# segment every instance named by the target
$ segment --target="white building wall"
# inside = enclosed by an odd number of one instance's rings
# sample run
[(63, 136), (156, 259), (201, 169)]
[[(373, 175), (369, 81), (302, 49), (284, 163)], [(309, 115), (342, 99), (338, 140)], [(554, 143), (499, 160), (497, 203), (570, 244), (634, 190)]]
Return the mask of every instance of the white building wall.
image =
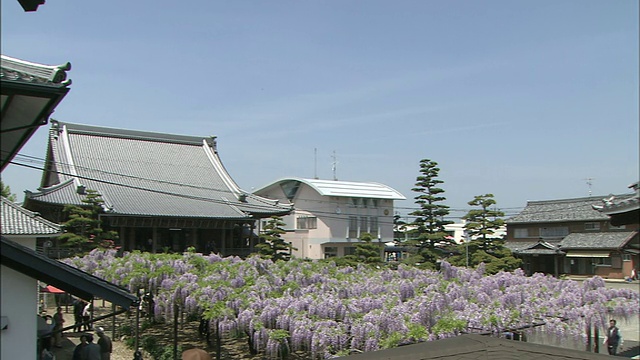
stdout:
[[(37, 297), (37, 280), (24, 275), (5, 266), (0, 266), (0, 281), (1, 286), (0, 297), (0, 312), (2, 317), (8, 321), (7, 329), (0, 331), (0, 360), (37, 359), (37, 314), (38, 310)], [(32, 249), (35, 249), (35, 238), (17, 239), (6, 237)]]
[[(370, 198), (367, 206), (353, 204), (352, 198), (339, 196), (322, 196), (317, 191), (306, 184), (301, 183), (296, 196), (293, 200), (295, 210), (289, 215), (282, 218), (285, 223), (284, 229), (288, 232), (281, 237), (286, 241), (291, 243), (297, 250), (292, 251), (293, 256), (302, 258), (319, 259), (324, 258), (324, 246), (338, 246), (338, 256), (344, 256), (344, 247), (353, 246), (358, 242), (359, 235), (367, 230), (359, 229), (357, 238), (348, 238), (350, 216), (365, 217), (376, 217), (378, 233), (376, 237), (382, 243), (393, 240), (393, 200), (376, 199), (376, 207), (372, 204)], [(279, 186), (273, 186), (256, 194), (271, 199), (278, 199), (282, 203), (288, 203), (289, 201)], [(312, 216), (317, 218), (317, 227), (313, 229), (296, 229), (297, 218), (303, 216)]]

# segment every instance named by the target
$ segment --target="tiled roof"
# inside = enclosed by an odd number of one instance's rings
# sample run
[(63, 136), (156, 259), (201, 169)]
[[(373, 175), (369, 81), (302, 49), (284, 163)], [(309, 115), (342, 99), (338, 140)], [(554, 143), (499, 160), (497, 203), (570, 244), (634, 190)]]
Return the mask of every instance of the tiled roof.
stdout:
[(639, 233), (636, 231), (624, 231), (620, 232), (609, 232), (587, 233), (572, 233), (568, 235), (560, 242), (560, 246), (563, 250), (568, 249), (618, 249), (622, 247), (631, 239)]
[(372, 360), (394, 359), (413, 360), (455, 359), (462, 360), (500, 359), (539, 360), (572, 360), (611, 359), (609, 355), (600, 354), (527, 342), (510, 340), (488, 336), (484, 336), (472, 334), (467, 334), (454, 337), (393, 348), (343, 357), (344, 359), (357, 360), (363, 359)]
[(400, 192), (386, 185), (373, 182), (358, 182), (330, 180), (310, 179), (293, 177), (280, 179), (253, 192), (258, 193), (262, 190), (268, 187), (285, 182), (295, 181), (306, 184), (317, 191), (321, 196), (353, 197), (378, 199), (402, 200), (406, 199)]
[(595, 209), (604, 213), (608, 215), (612, 215), (621, 213), (628, 212), (640, 209), (640, 182), (635, 182), (628, 187), (635, 191), (635, 194), (631, 196), (626, 196), (622, 197), (612, 196), (602, 199), (601, 203), (597, 205), (593, 205)]
[(10, 236), (15, 235), (54, 236), (62, 233), (59, 225), (49, 221), (3, 197), (1, 199), (1, 231), (2, 235)]
[(51, 151), (47, 160), (49, 167), (58, 173), (59, 182), (40, 189), (37, 193), (27, 192), (27, 202), (32, 201), (60, 204), (68, 203), (82, 204), (83, 195), (78, 193), (78, 187), (98, 191), (105, 203), (107, 213), (117, 215), (183, 217), (230, 219), (240, 219), (285, 214), (290, 211), (290, 207), (246, 192), (239, 188), (224, 168), (217, 152), (215, 138), (162, 134), (64, 123), (52, 120), (49, 141)]
[(66, 63), (61, 65), (53, 66), (34, 63), (10, 57), (5, 55), (0, 55), (0, 79), (7, 81), (12, 81), (35, 84), (63, 87), (70, 85), (71, 81), (66, 78), (66, 71), (71, 70), (71, 63)]
[[(609, 220), (608, 216), (593, 208), (594, 205), (602, 204), (602, 199), (608, 196), (592, 196), (594, 197), (541, 201), (529, 201), (521, 213), (506, 220), (506, 224), (529, 223), (559, 222), (582, 221), (590, 221)], [(626, 194), (628, 195), (616, 195), (616, 197), (623, 198), (628, 198), (634, 195)]]

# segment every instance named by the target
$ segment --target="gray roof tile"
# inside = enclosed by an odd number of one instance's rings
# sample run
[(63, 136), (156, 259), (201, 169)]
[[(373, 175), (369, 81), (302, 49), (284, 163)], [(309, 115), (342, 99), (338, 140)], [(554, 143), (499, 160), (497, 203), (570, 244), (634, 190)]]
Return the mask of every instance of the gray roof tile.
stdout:
[(572, 233), (568, 235), (560, 242), (560, 246), (563, 250), (568, 249), (617, 249), (621, 248), (631, 239), (639, 233), (636, 231), (624, 231), (620, 232), (609, 232), (587, 233)]
[(71, 124), (52, 121), (49, 143), (52, 151), (48, 160), (59, 172), (60, 183), (42, 189), (37, 193), (27, 193), (28, 199), (51, 203), (71, 203), (80, 204), (84, 196), (77, 193), (78, 185), (101, 193), (108, 213), (120, 215), (214, 218), (240, 219), (255, 216), (259, 217), (289, 213), (290, 207), (246, 192), (239, 188), (224, 168), (217, 152), (215, 138), (173, 135)]
[(3, 197), (1, 199), (1, 233), (6, 236), (17, 235), (50, 236), (61, 234), (60, 226), (41, 217), (34, 213)]
[[(593, 208), (593, 206), (602, 204), (602, 199), (610, 196), (597, 196), (581, 198), (541, 201), (529, 201), (521, 213), (506, 220), (506, 224), (529, 223), (560, 222), (609, 220), (608, 216)], [(632, 197), (634, 195), (626, 194), (624, 195), (615, 195), (619, 199)]]

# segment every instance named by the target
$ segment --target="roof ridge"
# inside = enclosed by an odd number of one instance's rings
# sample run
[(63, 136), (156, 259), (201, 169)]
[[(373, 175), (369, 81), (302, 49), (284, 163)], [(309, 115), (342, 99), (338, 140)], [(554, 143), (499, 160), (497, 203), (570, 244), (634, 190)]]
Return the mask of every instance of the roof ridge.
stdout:
[(168, 134), (157, 132), (114, 128), (74, 123), (62, 122), (51, 118), (52, 130), (62, 131), (64, 127), (69, 134), (80, 134), (107, 137), (125, 138), (130, 139), (170, 143), (193, 145), (202, 145), (204, 141), (216, 151), (216, 136), (211, 136), (207, 137), (187, 135)]
[(606, 195), (594, 196), (575, 198), (553, 199), (547, 200), (531, 200), (527, 201), (527, 205), (534, 204), (539, 204), (560, 203), (576, 202), (583, 201), (589, 201), (591, 200), (596, 201), (600, 201), (605, 198), (613, 196), (617, 197), (628, 196), (632, 196), (635, 194), (626, 193), (628, 194), (610, 194)]
[(4, 55), (0, 55), (1, 61), (1, 67), (10, 70), (31, 76), (43, 78), (53, 83), (65, 85), (70, 85), (71, 81), (66, 79), (66, 71), (71, 70), (71, 65), (69, 62), (58, 65), (46, 65), (27, 61), (11, 57)]

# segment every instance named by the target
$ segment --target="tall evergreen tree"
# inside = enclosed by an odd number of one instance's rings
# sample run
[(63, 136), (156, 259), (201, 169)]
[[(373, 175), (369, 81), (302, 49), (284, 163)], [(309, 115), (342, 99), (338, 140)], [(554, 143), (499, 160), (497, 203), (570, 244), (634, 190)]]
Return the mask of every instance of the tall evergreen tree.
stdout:
[(467, 205), (481, 207), (478, 209), (472, 209), (462, 218), (466, 220), (465, 228), (470, 238), (481, 241), (480, 250), (490, 251), (495, 249), (494, 241), (500, 240), (495, 235), (496, 231), (504, 224), (504, 220), (500, 218), (506, 215), (501, 211), (489, 208), (496, 204), (493, 193), (475, 196), (473, 200), (469, 201)]
[(61, 225), (65, 233), (57, 238), (67, 247), (74, 247), (79, 251), (86, 251), (98, 247), (110, 248), (114, 246), (115, 242), (118, 238), (117, 232), (113, 231), (104, 231), (99, 215), (104, 212), (103, 207), (104, 201), (99, 193), (94, 190), (86, 190), (86, 197), (81, 201), (87, 204), (82, 206), (74, 205), (66, 205), (63, 210), (69, 219)]
[(416, 204), (420, 206), (420, 209), (408, 214), (416, 217), (412, 224), (413, 228), (410, 232), (412, 242), (416, 244), (419, 248), (419, 253), (423, 258), (425, 262), (434, 263), (440, 257), (437, 252), (436, 245), (445, 246), (454, 244), (453, 240), (449, 240), (449, 235), (445, 231), (444, 226), (453, 222), (444, 219), (449, 213), (449, 207), (441, 203), (447, 199), (442, 195), (445, 191), (438, 186), (444, 182), (438, 179), (439, 171), (437, 162), (427, 159), (420, 160), (420, 174), (416, 180), (415, 187), (411, 190), (419, 194), (414, 198)]
[(263, 233), (260, 237), (263, 242), (256, 245), (259, 255), (265, 258), (268, 258), (274, 261), (281, 260), (288, 261), (291, 257), (291, 250), (298, 250), (285, 241), (280, 237), (286, 232), (282, 228), (285, 224), (280, 216), (272, 216), (268, 222), (264, 225)]
[(475, 267), (481, 263), (485, 263), (485, 270), (487, 274), (494, 274), (500, 271), (511, 271), (521, 266), (522, 261), (514, 257), (509, 249), (505, 247), (502, 238), (495, 235), (496, 231), (505, 223), (500, 217), (505, 216), (502, 211), (489, 209), (491, 206), (496, 204), (492, 194), (475, 196), (473, 200), (468, 202), (469, 205), (479, 207), (479, 209), (471, 209), (463, 218), (468, 222), (464, 225), (470, 239), (467, 243), (458, 245), (458, 255), (446, 259), (453, 265), (460, 266), (467, 266)]

